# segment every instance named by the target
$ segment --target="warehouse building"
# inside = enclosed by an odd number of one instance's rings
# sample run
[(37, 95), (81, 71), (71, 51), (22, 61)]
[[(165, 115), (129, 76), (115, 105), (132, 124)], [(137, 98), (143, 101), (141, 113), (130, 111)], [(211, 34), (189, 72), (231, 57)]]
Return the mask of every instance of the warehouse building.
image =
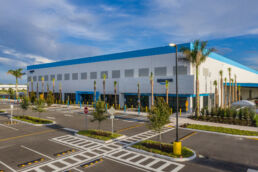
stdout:
[[(106, 101), (110, 104), (114, 104), (114, 81), (117, 81), (117, 96), (120, 106), (124, 106), (126, 104), (128, 108), (132, 106), (136, 107), (138, 102), (137, 89), (137, 84), (139, 83), (141, 96), (140, 101), (142, 107), (150, 106), (151, 96), (150, 73), (154, 73), (154, 97), (160, 96), (165, 97), (166, 95), (165, 81), (169, 80), (169, 104), (174, 110), (176, 106), (175, 71), (175, 47), (166, 46), (161, 47), (132, 51), (105, 55), (60, 61), (56, 62), (36, 65), (27, 66), (27, 72), (29, 92), (37, 90), (40, 93), (46, 93), (48, 89), (54, 90), (57, 99), (68, 100), (79, 102), (92, 102), (94, 99), (94, 81), (96, 81), (96, 99), (102, 96), (103, 100), (103, 76), (106, 75)], [(214, 98), (215, 88), (212, 81), (217, 80), (218, 84), (218, 93), (220, 93), (220, 78), (219, 71), (223, 69), (223, 84), (229, 86), (229, 82), (228, 68), (231, 68), (231, 79), (236, 75), (237, 84), (241, 86), (241, 99), (253, 99), (258, 97), (258, 71), (243, 65), (216, 53), (211, 53), (204, 63), (199, 67), (200, 95), (200, 107), (210, 106), (214, 106)], [(195, 68), (179, 51), (178, 56), (179, 105), (182, 110), (192, 112), (195, 107), (196, 88), (195, 87)], [(178, 44), (178, 51), (183, 46), (192, 49), (193, 43)], [(44, 86), (41, 80), (42, 76), (44, 79)], [(227, 79), (227, 83), (224, 83), (225, 76)], [(221, 102), (221, 98), (219, 98), (219, 105)], [(55, 84), (52, 83), (54, 77)], [(225, 101), (223, 96), (222, 103)], [(229, 94), (227, 89), (226, 95)]]

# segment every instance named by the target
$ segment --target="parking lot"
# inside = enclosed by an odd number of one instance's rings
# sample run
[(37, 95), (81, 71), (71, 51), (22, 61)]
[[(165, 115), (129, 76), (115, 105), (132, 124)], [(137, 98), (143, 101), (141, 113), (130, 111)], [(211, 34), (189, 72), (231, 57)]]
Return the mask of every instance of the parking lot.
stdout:
[[(123, 114), (118, 114), (119, 118), (114, 120), (114, 131), (126, 135), (126, 138), (114, 143), (104, 144), (79, 138), (73, 135), (74, 130), (94, 129), (98, 127), (97, 122), (91, 122), (91, 110), (87, 116), (78, 108), (71, 109), (57, 107), (49, 109), (41, 114), (38, 114), (30, 110), (26, 112), (27, 115), (38, 116), (56, 121), (57, 125), (46, 127), (37, 127), (23, 123), (8, 124), (9, 119), (6, 114), (0, 114), (0, 170), (7, 171), (105, 171), (246, 171), (249, 169), (258, 169), (257, 161), (258, 157), (258, 141), (250, 139), (199, 132), (195, 132), (183, 129), (179, 129), (179, 134), (182, 144), (196, 151), (198, 157), (195, 160), (187, 162), (174, 162), (143, 154), (126, 149), (127, 146), (141, 140), (150, 139), (154, 140), (158, 139), (157, 134), (147, 128), (144, 117), (135, 116)], [(167, 127), (162, 134), (162, 141), (172, 143), (175, 139), (175, 128)], [(109, 119), (102, 122), (101, 129), (111, 131), (111, 121)], [(0, 105), (0, 109), (8, 109), (8, 105)], [(16, 114), (22, 114), (21, 110), (13, 113)]]

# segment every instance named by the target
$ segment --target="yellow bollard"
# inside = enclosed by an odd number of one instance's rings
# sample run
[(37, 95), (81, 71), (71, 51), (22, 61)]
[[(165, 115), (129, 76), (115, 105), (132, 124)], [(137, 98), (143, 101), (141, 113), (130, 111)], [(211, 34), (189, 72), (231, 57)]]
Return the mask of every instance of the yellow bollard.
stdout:
[(133, 109), (133, 105), (131, 105), (132, 110)]
[(181, 142), (173, 142), (173, 153), (176, 155), (181, 155), (181, 149), (182, 151), (181, 146), (182, 146)]
[(112, 106), (114, 109), (114, 104)]
[(171, 114), (173, 114), (172, 107), (171, 109)]
[(92, 104), (93, 106), (93, 101)]
[(181, 115), (181, 107), (180, 109), (180, 117)]
[(148, 109), (146, 105), (146, 114), (148, 111)]
[(109, 109), (109, 104), (107, 104), (107, 109)]
[(88, 100), (87, 102), (87, 107), (88, 105)]
[(119, 105), (119, 111), (120, 109), (120, 103)]

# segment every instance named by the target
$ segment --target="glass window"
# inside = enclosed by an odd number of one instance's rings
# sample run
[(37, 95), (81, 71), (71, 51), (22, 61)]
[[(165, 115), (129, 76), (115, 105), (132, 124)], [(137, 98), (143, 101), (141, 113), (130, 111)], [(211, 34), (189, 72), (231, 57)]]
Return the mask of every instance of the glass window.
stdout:
[(50, 80), (52, 81), (55, 77), (55, 75), (50, 75)]
[(134, 70), (132, 69), (126, 69), (125, 72), (125, 77), (134, 77)]
[(62, 80), (62, 74), (58, 74), (57, 76), (57, 80)]
[(64, 80), (70, 80), (70, 74), (69, 73), (65, 73), (64, 76)]
[(139, 70), (139, 77), (144, 77), (149, 76), (149, 69), (147, 68), (142, 68), (140, 69)]
[(154, 75), (157, 76), (166, 76), (167, 74), (167, 68), (165, 67), (156, 67), (154, 70)]
[(72, 73), (72, 80), (78, 80), (78, 73)]
[(33, 76), (33, 81), (37, 81), (37, 76)]
[(42, 76), (38, 76), (38, 81), (41, 81), (42, 79), (41, 80)]
[(83, 72), (82, 74), (81, 72), (81, 80), (86, 80), (87, 78), (87, 72)]
[(112, 78), (120, 78), (120, 70), (113, 70), (112, 73)]
[[(178, 66), (178, 75), (187, 75), (187, 67), (185, 66)], [(174, 65), (173, 70), (174, 75), (176, 75), (176, 68)]]
[(48, 75), (45, 75), (44, 78), (45, 81), (48, 81)]
[(97, 79), (97, 72), (91, 72), (90, 75), (90, 79)]
[(106, 80), (108, 77), (108, 71), (102, 71), (101, 74), (101, 79), (105, 78), (104, 77), (104, 74), (106, 74)]
[(31, 81), (31, 76), (28, 77), (28, 82)]

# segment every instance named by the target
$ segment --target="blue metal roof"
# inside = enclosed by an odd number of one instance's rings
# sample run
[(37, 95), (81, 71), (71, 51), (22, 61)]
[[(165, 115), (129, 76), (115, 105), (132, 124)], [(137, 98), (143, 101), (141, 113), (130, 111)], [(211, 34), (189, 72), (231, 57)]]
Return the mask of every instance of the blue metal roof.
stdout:
[[(237, 83), (237, 86), (244, 87), (254, 87), (258, 88), (258, 83)], [(229, 86), (229, 83), (226, 83), (227, 86)], [(235, 85), (235, 83), (232, 84)]]
[[(117, 53), (105, 55), (96, 56), (90, 57), (86, 57), (77, 59), (67, 60), (50, 63), (49, 63), (34, 65), (27, 66), (27, 70), (39, 69), (44, 68), (56, 67), (61, 66), (74, 65), (78, 64), (91, 63), (105, 61), (117, 60), (131, 58), (135, 58), (144, 56), (148, 56), (164, 54), (172, 53), (176, 52), (174, 47), (166, 46), (162, 46), (164, 47), (160, 47), (145, 49), (132, 51)], [(258, 71), (255, 70), (241, 64), (225, 57), (215, 53), (210, 53), (209, 57), (222, 62), (232, 65), (245, 70), (249, 71), (253, 73), (258, 74)], [(178, 49), (179, 51), (181, 47), (187, 47), (191, 49), (193, 48), (193, 44), (191, 43), (185, 43), (183, 44), (178, 44)]]

